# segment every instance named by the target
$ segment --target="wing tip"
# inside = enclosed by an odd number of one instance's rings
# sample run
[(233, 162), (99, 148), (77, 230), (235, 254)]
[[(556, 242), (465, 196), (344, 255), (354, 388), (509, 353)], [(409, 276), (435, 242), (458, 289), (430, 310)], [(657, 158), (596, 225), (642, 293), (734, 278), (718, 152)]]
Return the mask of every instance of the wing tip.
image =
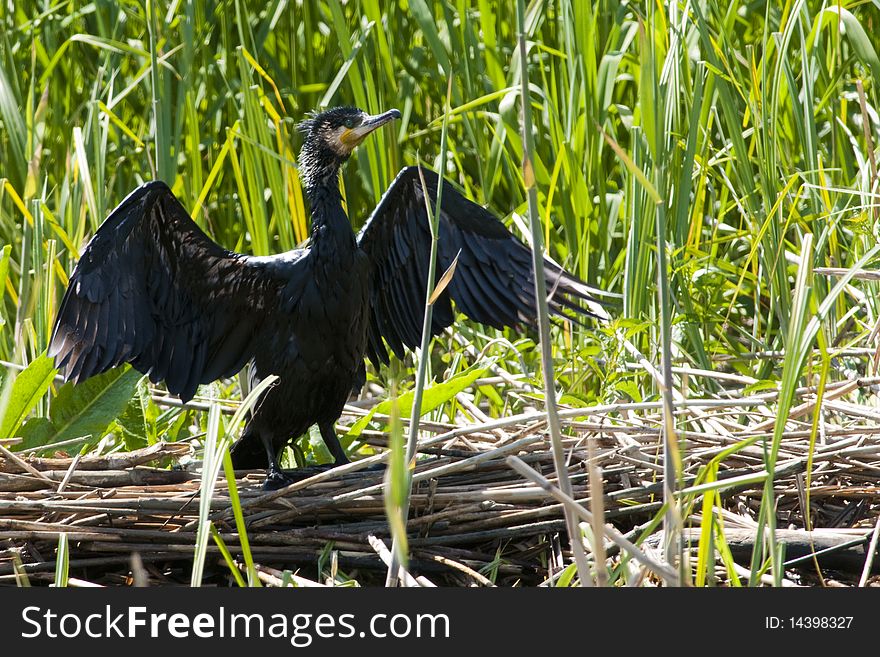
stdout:
[(129, 192), (110, 214), (107, 220), (122, 209), (133, 203), (137, 203), (146, 198), (156, 195), (174, 195), (167, 183), (162, 180), (152, 180), (144, 182)]

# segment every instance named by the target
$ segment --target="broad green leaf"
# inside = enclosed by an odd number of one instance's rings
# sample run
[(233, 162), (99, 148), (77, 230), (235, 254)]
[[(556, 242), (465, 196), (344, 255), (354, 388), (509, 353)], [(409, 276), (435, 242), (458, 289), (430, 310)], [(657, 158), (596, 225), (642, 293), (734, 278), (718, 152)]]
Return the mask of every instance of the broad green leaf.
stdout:
[(556, 582), (555, 586), (559, 588), (566, 588), (570, 586), (577, 572), (575, 563), (570, 563), (565, 569)]
[(34, 417), (29, 419), (23, 424), (18, 433), (23, 438), (23, 442), (15, 448), (20, 449), (27, 449), (48, 444), (52, 441), (52, 437), (54, 434), (54, 427), (51, 421), (45, 417)]
[[(484, 374), (494, 361), (494, 359), (479, 362), (447, 380), (425, 389), (420, 411), (420, 416), (451, 400), (455, 395), (469, 387), (480, 377)], [(376, 413), (383, 414), (389, 414), (392, 408), (392, 400), (387, 400), (375, 406), (369, 413), (354, 424), (347, 435), (349, 437), (356, 437), (361, 433)], [(400, 415), (407, 418), (411, 415), (413, 400), (413, 392), (407, 392), (397, 399)]]
[(144, 447), (157, 441), (157, 431), (155, 423), (157, 415), (157, 410), (149, 394), (149, 390), (143, 378), (138, 383), (134, 394), (116, 421), (120, 428), (127, 448), (131, 450)]
[(561, 405), (575, 407), (582, 407), (587, 405), (585, 400), (576, 395), (567, 393), (563, 393), (557, 398), (557, 403)]
[(125, 365), (93, 377), (79, 384), (67, 383), (60, 387), (51, 407), (49, 420), (51, 424), (48, 431), (44, 422), (29, 426), (24, 445), (30, 447), (81, 437), (88, 437), (91, 443), (101, 438), (110, 424), (125, 410), (143, 374)]
[(483, 385), (478, 387), (478, 390), (483, 394), (498, 408), (503, 408), (504, 404), (504, 401), (494, 386), (490, 385)]
[(47, 391), (56, 373), (53, 359), (43, 354), (35, 359), (22, 371), (15, 378), (7, 405), (3, 412), (3, 419), (0, 425), (0, 437), (10, 437), (14, 436), (26, 418), (35, 407), (39, 400)]
[(643, 401), (642, 395), (636, 382), (630, 379), (625, 379), (618, 382), (615, 387), (617, 391), (630, 397), (633, 401), (638, 403)]

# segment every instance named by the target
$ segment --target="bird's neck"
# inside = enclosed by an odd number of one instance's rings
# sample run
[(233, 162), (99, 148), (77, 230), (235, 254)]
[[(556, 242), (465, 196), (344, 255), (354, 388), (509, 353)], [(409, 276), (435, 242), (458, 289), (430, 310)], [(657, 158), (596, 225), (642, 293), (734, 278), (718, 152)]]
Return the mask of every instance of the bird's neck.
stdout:
[(348, 218), (343, 208), (339, 184), (339, 170), (347, 158), (329, 148), (322, 148), (317, 137), (311, 134), (307, 137), (300, 154), (298, 164), (302, 182), (311, 207), (312, 223), (312, 246), (320, 251), (325, 243), (330, 250), (355, 245), (355, 237)]
[(339, 189), (337, 172), (315, 184), (306, 184), (306, 193), (311, 205), (312, 225), (312, 239), (313, 247), (320, 249), (322, 244), (331, 241), (337, 244), (355, 246), (355, 236), (348, 217), (343, 207), (341, 194)]

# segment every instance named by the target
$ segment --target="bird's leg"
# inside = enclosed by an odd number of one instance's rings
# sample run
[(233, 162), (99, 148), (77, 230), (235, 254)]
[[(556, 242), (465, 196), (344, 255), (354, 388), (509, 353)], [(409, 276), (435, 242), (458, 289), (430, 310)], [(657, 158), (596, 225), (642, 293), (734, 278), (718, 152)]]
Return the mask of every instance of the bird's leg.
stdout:
[(350, 462), (336, 434), (333, 423), (320, 423), (319, 428), (324, 442), (334, 459), (334, 465), (339, 466)]
[(319, 425), (323, 438), (335, 460), (333, 465), (304, 466), (291, 470), (282, 470), (278, 462), (277, 455), (270, 436), (262, 440), (269, 458), (269, 466), (266, 479), (263, 486), (264, 490), (277, 490), (325, 471), (332, 467), (350, 462), (337, 438), (332, 424)]
[[(263, 438), (263, 442), (269, 457), (269, 466), (266, 479), (263, 486), (265, 490), (277, 490), (293, 483), (307, 478), (336, 466), (343, 465), (350, 462), (335, 432), (333, 423), (319, 423), (319, 429), (325, 443), (334, 459), (334, 464), (301, 467), (294, 470), (282, 470), (278, 463), (277, 456), (270, 437)], [(366, 469), (371, 470), (383, 469), (383, 465), (379, 464)]]
[[(325, 443), (335, 460), (334, 466), (338, 466), (351, 463), (347, 456), (339, 441), (332, 423), (318, 424)], [(384, 469), (384, 464), (379, 463), (364, 468), (364, 471), (380, 471)]]
[(269, 462), (265, 480), (263, 486), (263, 490), (276, 490), (284, 487), (294, 482), (296, 480), (283, 471), (280, 466), (276, 449), (273, 443), (272, 436), (265, 432), (261, 432), (260, 437), (267, 454)]

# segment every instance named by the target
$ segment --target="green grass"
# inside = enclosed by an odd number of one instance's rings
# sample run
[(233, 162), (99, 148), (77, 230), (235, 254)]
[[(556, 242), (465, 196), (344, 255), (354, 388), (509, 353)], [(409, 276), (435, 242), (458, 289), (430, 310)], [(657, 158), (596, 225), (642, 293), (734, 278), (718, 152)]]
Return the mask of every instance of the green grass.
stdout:
[[(877, 282), (859, 281), (863, 301), (844, 285), (813, 274), (813, 268), (870, 266), (876, 257), (880, 88), (880, 5), (876, 2), (640, 2), (549, 0), (527, 2), (524, 19), (530, 95), (535, 203), (530, 209), (524, 180), (515, 1), (414, 0), (388, 3), (371, 0), (168, 2), (81, 2), (30, 1), (0, 4), (0, 247), (0, 320), (0, 359), (33, 366), (11, 386), (11, 368), (4, 379), (4, 431), (26, 436), (26, 447), (80, 438), (93, 445), (107, 434), (129, 447), (207, 432), (208, 414), (156, 406), (134, 375), (123, 371), (107, 384), (98, 417), (72, 390), (51, 384), (43, 354), (56, 309), (79, 250), (113, 206), (140, 181), (162, 176), (204, 229), (225, 247), (263, 255), (293, 248), (308, 235), (307, 216), (295, 164), (299, 138), (294, 126), (308, 111), (334, 104), (356, 104), (373, 113), (398, 106), (404, 119), (366, 142), (343, 172), (345, 201), (357, 229), (401, 166), (420, 161), (445, 173), (477, 202), (490, 206), (521, 238), (529, 240), (528, 214), (539, 218), (547, 253), (589, 283), (624, 295), (610, 329), (572, 327), (551, 333), (557, 391), (567, 405), (662, 398), (657, 378), (625, 368), (621, 333), (654, 365), (679, 361), (710, 370), (718, 357), (785, 349), (784, 360), (734, 358), (730, 369), (781, 389), (782, 408), (805, 380), (823, 385), (843, 376), (827, 365), (838, 349), (866, 338), (878, 316)], [(494, 367), (523, 374), (541, 390), (540, 354), (533, 339), (465, 323), (458, 331), (468, 345), (495, 358)], [(449, 379), (476, 363), (462, 343), (445, 334), (434, 340), (426, 372), (437, 381)], [(524, 402), (501, 389), (476, 389), (477, 401), (491, 417), (518, 412)], [(414, 387), (417, 360), (368, 374), (388, 391), (395, 380), (402, 396)], [(716, 382), (693, 375), (684, 383), (665, 369), (667, 385), (691, 398), (714, 393)], [(779, 575), (773, 546), (754, 556), (752, 584), (765, 566)], [(430, 411), (434, 419), (458, 421), (467, 414), (452, 400)], [(765, 446), (766, 465), (773, 468), (782, 422)], [(772, 481), (759, 520), (773, 526)], [(239, 397), (238, 385), (228, 381), (215, 388), (220, 397)], [(303, 443), (307, 458), (322, 459), (322, 447)], [(444, 112), (447, 80), (451, 81), (451, 111)], [(721, 500), (699, 498), (705, 512)], [(669, 414), (666, 431), (674, 438), (676, 426)], [(677, 444), (667, 444), (673, 467)], [(665, 477), (676, 488), (674, 466)]]

